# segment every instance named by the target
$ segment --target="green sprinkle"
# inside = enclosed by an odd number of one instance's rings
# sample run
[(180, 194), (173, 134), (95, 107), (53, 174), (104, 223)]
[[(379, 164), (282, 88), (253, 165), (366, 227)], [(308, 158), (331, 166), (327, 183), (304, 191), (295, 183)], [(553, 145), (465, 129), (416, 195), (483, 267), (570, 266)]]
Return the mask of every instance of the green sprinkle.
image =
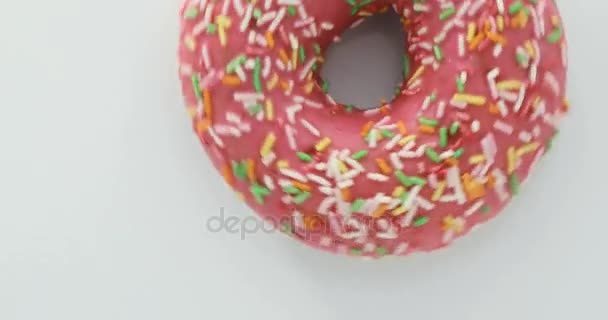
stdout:
[(306, 56), (304, 47), (302, 46), (300, 46), (299, 49), (299, 53), (300, 61), (303, 62), (306, 60)]
[(511, 191), (513, 195), (517, 195), (519, 192), (520, 183), (519, 179), (515, 173), (514, 173), (510, 176), (509, 180)]
[(266, 188), (254, 183), (251, 187), (250, 190), (257, 202), (261, 204), (264, 204), (264, 196), (267, 196), (271, 194), (270, 190)]
[(411, 186), (411, 183), (409, 179), (404, 173), (399, 170), (398, 170), (394, 172), (396, 177), (400, 182), (400, 183), (407, 187)]
[(361, 209), (365, 202), (365, 200), (358, 198), (351, 204), (351, 208), (350, 209), (351, 213), (355, 213), (359, 211)]
[(322, 87), (322, 91), (327, 94), (329, 91), (330, 84), (329, 81), (323, 80)]
[(553, 146), (554, 141), (557, 137), (559, 133), (559, 131), (555, 131), (557, 132), (550, 138), (548, 140), (546, 144), (547, 152), (551, 150)]
[(233, 161), (232, 163), (232, 167), (233, 175), (238, 178), (238, 179), (243, 180), (247, 178), (247, 166), (246, 162), (241, 162)]
[(254, 82), (254, 86), (257, 93), (262, 93), (263, 91), (261, 80), (261, 61), (259, 57), (255, 59), (255, 64), (253, 72)]
[(195, 95), (198, 101), (201, 101), (202, 99), (202, 94), (200, 88), (200, 83), (198, 75), (194, 74), (192, 76), (192, 84)]
[(387, 249), (383, 247), (377, 247), (375, 251), (377, 255), (381, 257), (387, 255)]
[(438, 154), (433, 148), (427, 147), (425, 150), (425, 152), (428, 158), (432, 160), (432, 161), (436, 163), (440, 163), (441, 161), (441, 160)]
[(364, 150), (361, 150), (353, 154), (352, 158), (355, 160), (360, 160), (368, 155), (368, 151)]
[(282, 232), (286, 233), (287, 234), (292, 234), (292, 228), (290, 223), (286, 222), (284, 222), (283, 224), (282, 222), (281, 228)]
[(192, 19), (197, 17), (199, 13), (198, 9), (196, 7), (192, 7), (188, 9), (184, 12), (184, 18), (187, 19)]
[(234, 72), (236, 69), (238, 67), (244, 63), (246, 61), (247, 57), (243, 54), (238, 56), (228, 63), (227, 67), (226, 68), (226, 72), (230, 74)]
[(423, 118), (425, 117), (421, 117), (417, 120), (419, 120), (420, 124), (429, 126), (434, 127), (435, 127), (438, 125), (438, 121), (433, 119)]
[(289, 5), (287, 8), (288, 14), (291, 16), (295, 16), (297, 13), (296, 9), (293, 5)]
[(446, 127), (443, 127), (439, 129), (440, 145), (442, 148), (446, 148), (448, 144), (448, 130)]
[(353, 111), (354, 107), (354, 106), (355, 105), (349, 104), (345, 106), (345, 109), (347, 113), (351, 113)]
[(458, 131), (460, 127), (460, 122), (456, 121), (455, 121), (451, 124), (450, 129), (450, 135), (455, 135)]
[(522, 1), (521, 0), (517, 0), (517, 1), (510, 5), (508, 10), (510, 15), (513, 15), (519, 13), (519, 12), (523, 7), (524, 6)]
[(490, 208), (488, 205), (483, 205), (481, 209), (481, 211), (484, 215), (485, 214), (489, 213), (491, 209)]
[(435, 57), (439, 62), (443, 61), (443, 54), (441, 48), (440, 49), (439, 45), (435, 44), (433, 48), (433, 50)]
[(524, 53), (518, 52), (516, 54), (516, 59), (519, 65), (524, 66), (525, 66), (526, 63), (528, 59), (526, 55)]
[(464, 153), (464, 149), (462, 148), (458, 148), (460, 149), (457, 149), (454, 153), (453, 158), (455, 159), (459, 159)]
[(409, 58), (407, 55), (404, 55), (403, 58), (403, 75), (404, 79), (408, 79), (410, 71), (411, 66)]
[(409, 177), (405, 175), (402, 171), (398, 170), (394, 172), (396, 177), (404, 186), (409, 187), (414, 185), (418, 185), (422, 186), (426, 185), (427, 181), (425, 179), (415, 176)]
[(455, 12), (456, 11), (454, 7), (449, 7), (441, 12), (439, 16), (439, 19), (443, 21), (447, 19), (452, 16)]
[(301, 152), (298, 152), (297, 154), (298, 158), (302, 161), (307, 162), (309, 163), (313, 161), (313, 158), (309, 155), (305, 153)]
[(463, 93), (465, 90), (465, 85), (460, 76), (457, 76), (456, 78), (456, 82), (457, 90), (459, 93)]
[(295, 195), (300, 193), (300, 190), (297, 188), (293, 186), (285, 186), (284, 188), (283, 186), (283, 191), (288, 194)]
[(395, 136), (395, 134), (386, 129), (382, 129), (381, 131), (381, 135), (385, 138), (391, 138)]
[(293, 202), (297, 204), (301, 204), (303, 203), (310, 198), (312, 194), (310, 192), (304, 191), (306, 192), (303, 192), (293, 198)]
[(547, 40), (549, 43), (553, 44), (558, 42), (562, 37), (562, 32), (563, 32), (561, 27), (557, 27), (548, 35)]
[(319, 55), (321, 54), (321, 48), (319, 44), (315, 43), (314, 46), (313, 45), (316, 54)]
[(362, 254), (362, 250), (361, 249), (353, 248), (350, 250), (351, 254), (356, 255), (360, 255)]
[(253, 12), (253, 16), (256, 20), (260, 18), (261, 18), (262, 14), (262, 12), (259, 8), (255, 8)]
[(250, 116), (254, 116), (263, 110), (263, 108), (264, 108), (262, 104), (258, 103), (258, 104), (253, 105), (249, 107), (248, 108), (248, 112)]
[(424, 216), (416, 219), (413, 223), (413, 224), (415, 227), (419, 227), (424, 225), (428, 223), (430, 220), (431, 219), (425, 216)]
[(430, 101), (433, 102), (437, 99), (437, 95), (434, 91), (429, 97)]
[(207, 27), (207, 33), (211, 35), (216, 33), (216, 32), (218, 28), (216, 24), (212, 23), (210, 23)]
[(409, 177), (410, 182), (415, 185), (423, 186), (427, 184), (427, 180), (424, 179), (420, 177), (416, 176), (411, 176), (413, 177)]

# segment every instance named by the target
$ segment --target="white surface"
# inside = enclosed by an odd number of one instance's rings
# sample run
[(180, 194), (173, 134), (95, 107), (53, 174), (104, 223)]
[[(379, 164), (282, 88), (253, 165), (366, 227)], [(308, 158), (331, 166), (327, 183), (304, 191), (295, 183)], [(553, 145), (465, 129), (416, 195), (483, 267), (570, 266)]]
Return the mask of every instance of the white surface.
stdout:
[(301, 246), (278, 235), (254, 234), (243, 241), (236, 235), (205, 231), (205, 221), (225, 207), (226, 215), (244, 217), (252, 214), (225, 189), (191, 133), (176, 79), (177, 3), (173, 0), (52, 0), (0, 2), (0, 195), (0, 319), (121, 320), (152, 319), (466, 319), (606, 319), (605, 296), (608, 262), (605, 237), (608, 219), (602, 197), (606, 199), (606, 119), (608, 107), (605, 99), (608, 44), (604, 39), (607, 17), (605, 0), (559, 1), (567, 23), (571, 57), (570, 94), (574, 107), (553, 150), (507, 212), (471, 236), (436, 254), (369, 262), (328, 255)]

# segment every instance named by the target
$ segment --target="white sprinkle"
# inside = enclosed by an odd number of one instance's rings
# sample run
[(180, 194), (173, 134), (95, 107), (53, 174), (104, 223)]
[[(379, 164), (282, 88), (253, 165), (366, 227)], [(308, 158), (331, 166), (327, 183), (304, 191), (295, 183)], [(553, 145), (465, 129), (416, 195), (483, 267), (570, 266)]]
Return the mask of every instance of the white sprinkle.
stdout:
[(512, 126), (500, 120), (498, 120), (494, 123), (493, 127), (497, 130), (508, 135), (510, 135), (512, 134), (514, 129), (513, 128)]
[(298, 172), (292, 169), (286, 168), (280, 168), (279, 171), (284, 175), (290, 178), (297, 180), (301, 182), (306, 182), (308, 181), (306, 177)]
[(377, 173), (368, 173), (367, 176), (367, 178), (371, 180), (380, 182), (384, 182), (389, 180), (389, 177), (385, 175)]
[(289, 145), (292, 150), (297, 150), (297, 146), (295, 138), (295, 129), (292, 127), (286, 124), (285, 129)]

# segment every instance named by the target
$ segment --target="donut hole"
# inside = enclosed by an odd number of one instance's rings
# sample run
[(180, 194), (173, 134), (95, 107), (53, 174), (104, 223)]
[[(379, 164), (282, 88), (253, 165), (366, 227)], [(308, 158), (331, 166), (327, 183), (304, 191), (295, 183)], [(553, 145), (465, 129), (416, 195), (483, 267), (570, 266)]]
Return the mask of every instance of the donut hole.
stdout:
[(338, 42), (333, 43), (329, 48), (325, 57), (325, 62), (320, 72), (323, 83), (334, 100), (343, 105), (351, 105), (355, 108), (361, 110), (373, 109), (379, 107), (383, 98), (387, 101), (392, 100), (403, 81), (403, 59), (405, 52), (405, 46), (406, 35), (398, 15), (390, 9), (388, 12), (377, 14), (367, 18), (357, 26), (346, 31)]

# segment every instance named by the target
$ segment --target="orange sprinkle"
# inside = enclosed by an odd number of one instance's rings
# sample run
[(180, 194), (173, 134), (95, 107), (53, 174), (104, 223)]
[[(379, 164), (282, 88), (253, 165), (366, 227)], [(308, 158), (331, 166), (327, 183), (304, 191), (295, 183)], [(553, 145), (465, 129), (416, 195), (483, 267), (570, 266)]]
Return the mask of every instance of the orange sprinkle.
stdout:
[(287, 64), (289, 61), (290, 60), (288, 55), (284, 49), (282, 49), (279, 51), (279, 55), (283, 63)]
[(271, 50), (272, 49), (274, 48), (275, 44), (274, 38), (272, 32), (266, 32), (265, 36), (266, 42), (267, 40), (268, 46)]
[(230, 166), (226, 165), (224, 165), (221, 170), (222, 175), (226, 183), (231, 186), (233, 185), (232, 175), (231, 174), (231, 170)]
[(308, 191), (310, 192), (312, 190), (310, 186), (311, 185), (309, 185), (305, 183), (300, 182), (296, 180), (292, 180), (291, 182), (293, 186), (303, 191)]
[(507, 42), (505, 37), (501, 35), (492, 32), (488, 32), (486, 35), (488, 39), (489, 39), (504, 46), (506, 43)]
[(223, 77), (222, 82), (224, 85), (231, 86), (237, 86), (241, 85), (241, 81), (239, 77), (234, 75), (227, 75)]
[(496, 181), (496, 177), (495, 179), (494, 175), (488, 175), (487, 179), (486, 186), (488, 189), (492, 189), (495, 187)]
[(377, 164), (381, 172), (386, 175), (390, 174), (392, 171), (391, 167), (388, 164), (385, 160), (381, 158), (377, 158), (376, 161)]
[(250, 182), (256, 181), (255, 180), (255, 162), (252, 160), (254, 159), (248, 159), (247, 162), (247, 176)]
[(475, 50), (481, 43), (484, 40), (485, 36), (484, 34), (480, 32), (474, 37), (469, 45), (469, 50)]
[(304, 225), (305, 229), (309, 231), (314, 230), (317, 228), (319, 224), (322, 224), (322, 222), (321, 218), (316, 215), (308, 215), (304, 216)]
[(452, 158), (448, 158), (444, 160), (444, 164), (445, 163), (448, 165), (454, 167), (452, 166), (457, 166), (459, 162), (457, 159)]
[(343, 200), (346, 201), (350, 201), (350, 196), (351, 196), (349, 188), (344, 188), (342, 189), (341, 190), (341, 195)]
[(406, 126), (404, 122), (400, 120), (400, 121), (397, 122), (397, 126), (400, 132), (403, 136), (407, 135), (407, 130)]
[(496, 104), (491, 104), (489, 108), (489, 112), (492, 114), (496, 114), (495, 115), (500, 113), (500, 112)]
[(202, 119), (196, 123), (196, 130), (199, 135), (203, 134), (204, 133), (209, 129), (210, 125), (210, 120), (205, 118), (206, 119)]
[(374, 211), (372, 214), (372, 217), (377, 218), (381, 217), (386, 211), (387, 207), (387, 205), (385, 204), (380, 204)]
[(281, 80), (280, 83), (281, 88), (285, 91), (288, 91), (290, 89), (290, 85), (289, 82)]
[(361, 132), (361, 136), (365, 137), (366, 136), (368, 135), (370, 131), (374, 124), (374, 122), (373, 121), (369, 121), (362, 127)]
[(434, 134), (435, 132), (435, 128), (431, 126), (426, 125), (422, 125), (418, 127), (419, 131), (419, 132), (427, 134)]
[(210, 120), (208, 121), (212, 121), (212, 107), (211, 94), (209, 90), (208, 89), (204, 89), (206, 90), (203, 90), (203, 96), (204, 108), (205, 116)]
[(468, 173), (463, 176), (463, 183), (465, 192), (469, 200), (475, 200), (483, 197), (486, 193), (484, 185), (480, 183), (477, 179), (473, 179)]
[(303, 86), (303, 90), (308, 94), (309, 94), (313, 91), (314, 87), (314, 83), (313, 81), (309, 81)]

